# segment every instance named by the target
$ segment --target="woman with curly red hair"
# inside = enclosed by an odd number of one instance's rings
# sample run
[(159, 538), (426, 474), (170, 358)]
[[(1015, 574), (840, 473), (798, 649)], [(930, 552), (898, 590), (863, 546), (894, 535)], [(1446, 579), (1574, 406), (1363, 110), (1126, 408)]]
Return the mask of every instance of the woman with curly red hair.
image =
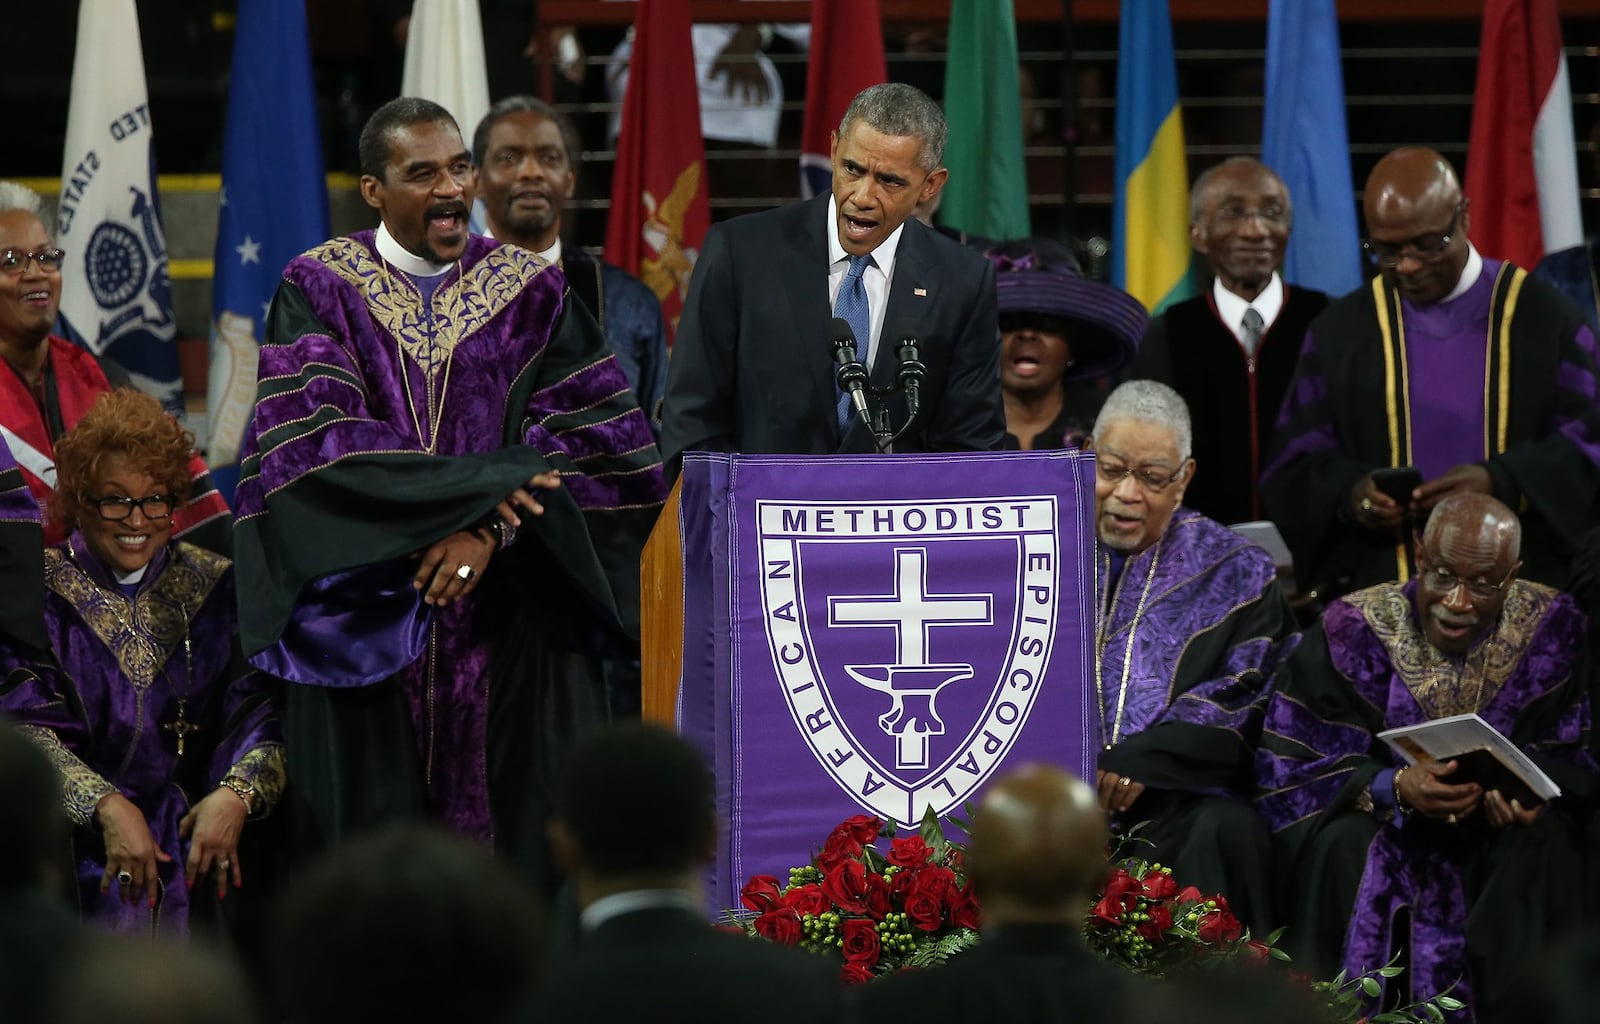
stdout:
[(193, 438), (149, 396), (123, 390), (105, 394), (57, 445), (56, 509), (71, 533), (66, 542), (45, 551), (45, 622), (55, 660), (34, 660), (9, 674), (0, 704), (50, 754), (63, 778), (65, 811), (74, 823), (74, 871), (83, 917), (119, 931), (187, 931), (191, 899), (213, 894), (218, 900), (244, 880), (238, 844), (246, 820), (268, 812), (285, 781), (283, 752), (271, 688), (240, 657), (232, 565), (220, 556), (171, 538), (173, 514), (190, 494)]

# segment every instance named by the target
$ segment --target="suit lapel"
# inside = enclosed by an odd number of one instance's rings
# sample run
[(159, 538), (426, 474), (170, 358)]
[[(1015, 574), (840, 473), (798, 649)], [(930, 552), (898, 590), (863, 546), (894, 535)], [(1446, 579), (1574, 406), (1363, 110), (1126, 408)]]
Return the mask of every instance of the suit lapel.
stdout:
[[(874, 387), (888, 387), (894, 383), (897, 359), (894, 349), (903, 328), (908, 328), (920, 338), (925, 329), (924, 315), (931, 301), (932, 282), (923, 232), (927, 230), (920, 222), (907, 219), (896, 254), (888, 302), (871, 377)], [(921, 349), (926, 357), (925, 339)]]
[(828, 195), (824, 195), (801, 205), (797, 245), (783, 245), (776, 250), (782, 253), (780, 282), (775, 292), (786, 297), (790, 309), (794, 335), (788, 341), (802, 353), (801, 361), (809, 370), (811, 392), (809, 404), (825, 419), (833, 436), (837, 436), (836, 397), (833, 368), (827, 345), (831, 315), (827, 287), (828, 257), (826, 214)]

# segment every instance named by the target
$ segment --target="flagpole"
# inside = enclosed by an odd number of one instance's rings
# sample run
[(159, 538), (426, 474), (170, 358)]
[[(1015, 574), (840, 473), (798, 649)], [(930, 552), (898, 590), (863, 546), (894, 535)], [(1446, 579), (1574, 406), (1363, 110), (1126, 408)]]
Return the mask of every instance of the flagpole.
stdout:
[(1062, 12), (1061, 106), (1061, 136), (1063, 144), (1062, 186), (1063, 194), (1060, 234), (1070, 239), (1075, 238), (1077, 223), (1078, 173), (1078, 149), (1081, 137), (1080, 112), (1076, 72), (1073, 0), (1061, 0)]

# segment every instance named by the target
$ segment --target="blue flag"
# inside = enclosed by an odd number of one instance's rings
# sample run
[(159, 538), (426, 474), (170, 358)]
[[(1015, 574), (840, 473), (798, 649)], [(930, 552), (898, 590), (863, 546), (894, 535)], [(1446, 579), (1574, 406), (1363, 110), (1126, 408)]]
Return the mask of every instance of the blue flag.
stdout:
[(209, 441), (207, 454), (214, 481), (230, 502), (238, 474), (239, 447), (255, 401), (257, 353), (268, 308), (288, 261), (329, 238), (329, 216), (303, 4), (272, 0), (243, 0), (239, 3), (223, 156), (222, 193), (216, 250), (208, 401)]
[(1293, 203), (1293, 227), (1287, 250), (1285, 276), (1288, 281), (1341, 296), (1360, 286), (1363, 279), (1348, 142), (1338, 26), (1334, 0), (1272, 0), (1269, 9), (1262, 161), (1281, 177)]

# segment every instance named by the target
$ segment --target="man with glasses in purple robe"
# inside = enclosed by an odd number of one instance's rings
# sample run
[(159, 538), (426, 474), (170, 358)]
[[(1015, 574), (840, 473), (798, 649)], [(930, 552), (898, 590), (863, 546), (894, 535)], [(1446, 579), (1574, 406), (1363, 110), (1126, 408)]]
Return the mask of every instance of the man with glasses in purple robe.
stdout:
[[(1367, 248), (1380, 270), (1368, 285), (1332, 303), (1310, 326), (1263, 474), (1265, 511), (1284, 530), (1303, 590), (1315, 590), (1325, 599), (1380, 582), (1412, 579), (1416, 570), (1412, 531), (1445, 496), (1462, 493), (1490, 494), (1520, 512), (1526, 577), (1556, 586), (1563, 584), (1576, 539), (1594, 522), (1600, 487), (1600, 410), (1596, 404), (1594, 337), (1579, 311), (1555, 289), (1512, 264), (1479, 254), (1468, 239), (1471, 211), (1449, 162), (1431, 149), (1407, 146), (1383, 157), (1369, 176), (1364, 196)], [(1415, 475), (1384, 472), (1414, 468)]]
[[(1517, 985), (1550, 953), (1552, 937), (1585, 921), (1581, 827), (1600, 781), (1585, 745), (1590, 724), (1585, 618), (1570, 596), (1519, 578), (1521, 531), (1517, 516), (1491, 496), (1461, 492), (1438, 501), (1417, 546), (1418, 578), (1376, 585), (1335, 601), (1277, 674), (1257, 757), (1258, 803), (1284, 845), (1285, 867), (1296, 881), (1296, 914), (1285, 944), (1315, 977), (1375, 970), (1400, 953), (1406, 972), (1387, 985), (1408, 987), (1413, 999), (1452, 989), (1484, 1021), (1527, 1019)], [(1562, 789), (1553, 801), (1527, 803), (1469, 778), (1460, 760), (1401, 763), (1377, 734), (1460, 714), (1477, 714), (1517, 746)]]
[(237, 558), (243, 646), (256, 666), (288, 681), (284, 718), (288, 742), (299, 746), (292, 809), (303, 851), (397, 819), (429, 817), (492, 845), (548, 890), (555, 884), (543, 838), (554, 767), (576, 732), (609, 716), (600, 659), (637, 652), (638, 556), (665, 494), (656, 446), (622, 371), (561, 272), (522, 248), (471, 235), (466, 228), (474, 178), (468, 150), (450, 114), (426, 100), (400, 98), (377, 110), (361, 134), (362, 196), (381, 216), (380, 227), (329, 241), (289, 262), (267, 319), (254, 421), (247, 432), (238, 496)]
[(1294, 619), (1270, 556), (1235, 532), (1180, 504), (1198, 468), (1191, 454), (1191, 426), (1185, 401), (1171, 388), (1156, 381), (1131, 381), (1111, 392), (1094, 425), (1100, 614), (1097, 625), (1094, 687), (1103, 745), (1095, 781), (1101, 804), (1121, 830), (1146, 822), (1138, 834), (1155, 845), (1138, 849), (1139, 855), (1173, 867), (1177, 881), (1226, 898), (1228, 909), (1260, 938), (1275, 927), (1272, 844), (1266, 825), (1251, 804), (1253, 759), (1271, 674), (1296, 641)]

